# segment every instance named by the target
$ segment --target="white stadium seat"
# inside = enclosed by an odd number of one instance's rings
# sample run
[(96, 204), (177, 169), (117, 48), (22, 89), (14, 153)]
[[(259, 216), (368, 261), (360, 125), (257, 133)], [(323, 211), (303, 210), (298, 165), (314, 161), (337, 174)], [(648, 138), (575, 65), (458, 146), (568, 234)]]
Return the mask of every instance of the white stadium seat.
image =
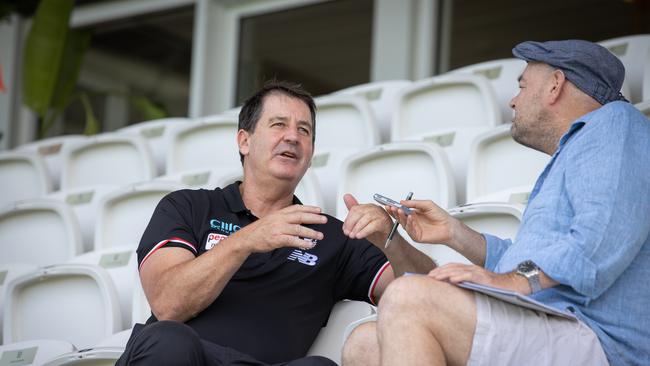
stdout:
[(391, 136), (391, 141), (402, 141), (417, 138), (425, 138), (430, 135), (435, 135), (441, 130), (445, 130), (469, 127), (493, 127), (502, 123), (502, 117), (496, 95), (490, 83), (485, 77), (478, 75), (454, 74), (443, 75), (418, 81), (409, 86), (402, 89), (399, 93), (399, 102), (393, 114)]
[(132, 325), (131, 319), (133, 298), (134, 284), (139, 281), (137, 266), (137, 255), (134, 248), (130, 247), (116, 247), (90, 252), (73, 258), (67, 263), (75, 263), (88, 264), (101, 267), (109, 274), (116, 289), (120, 305), (120, 312), (122, 316), (122, 320), (121, 329), (129, 329)]
[(186, 186), (191, 189), (213, 189), (217, 187), (222, 187), (237, 180), (242, 180), (243, 174), (243, 170), (241, 164), (239, 166), (228, 170), (210, 168), (210, 167), (185, 171), (172, 174), (165, 175), (157, 178), (157, 180), (166, 181), (177, 182)]
[(7, 286), (5, 303), (3, 331), (5, 342), (14, 342), (39, 339), (56, 339), (68, 341), (80, 349), (87, 348), (121, 329), (121, 318), (118, 298), (110, 276), (105, 270), (97, 266), (78, 264), (64, 264), (45, 267), (12, 280)]
[(450, 74), (470, 74), (481, 75), (487, 78), (491, 84), (497, 96), (501, 114), (504, 120), (508, 120), (512, 113), (510, 106), (510, 101), (518, 92), (518, 79), (521, 75), (526, 67), (527, 63), (522, 60), (514, 58), (507, 58), (474, 64), (450, 71)]
[(421, 143), (411, 143), (407, 142), (381, 145), (370, 149), (365, 150), (352, 156), (345, 161), (342, 168), (343, 173), (339, 184), (336, 216), (341, 219), (345, 218), (348, 211), (342, 198), (344, 194), (349, 193), (355, 196), (360, 203), (374, 203), (373, 194), (378, 193), (396, 200), (403, 199), (409, 191), (414, 193), (413, 199), (432, 199), (443, 208), (452, 207), (456, 204), (452, 172), (445, 153), (439, 146)]
[(26, 151), (12, 151), (0, 153), (0, 179), (2, 182), (2, 189), (0, 189), (0, 205), (6, 204), (17, 200), (41, 197), (51, 192), (53, 188), (53, 184), (44, 161), (42, 157), (35, 153)]
[[(503, 238), (515, 239), (524, 209), (524, 205), (519, 204), (499, 203), (475, 203), (456, 207), (449, 210), (450, 214), (461, 221), (472, 229), (480, 233), (485, 233), (497, 236)], [(469, 265), (470, 261), (459, 253), (445, 245), (439, 244), (434, 244), (429, 247), (427, 254), (437, 261), (439, 265), (450, 263), (465, 263)]]
[(345, 148), (361, 148), (374, 146), (378, 144), (380, 140), (378, 128), (370, 105), (365, 98), (354, 96), (332, 95), (317, 98), (315, 101), (317, 106), (315, 151)]
[(333, 95), (352, 95), (362, 97), (369, 102), (375, 117), (380, 134), (380, 142), (385, 143), (390, 141), (390, 132), (392, 115), (397, 103), (397, 96), (399, 91), (413, 82), (407, 80), (391, 80), (387, 81), (378, 81), (346, 88), (333, 93)]
[(82, 240), (78, 225), (72, 209), (65, 204), (52, 199), (35, 199), (17, 202), (0, 208), (0, 254), (1, 252), (0, 263), (22, 263), (40, 266), (64, 262), (82, 252)]
[(338, 203), (338, 186), (341, 179), (342, 169), (343, 162), (351, 156), (360, 151), (360, 148), (338, 148), (340, 149), (321, 150), (314, 153), (311, 165), (310, 170), (315, 173), (319, 183), (321, 194), (323, 198), (323, 211), (328, 214), (336, 217), (336, 207)]
[(114, 185), (103, 185), (99, 186), (95, 186), (76, 188), (54, 192), (46, 197), (65, 203), (71, 207), (76, 217), (81, 235), (83, 246), (83, 252), (88, 252), (94, 250), (94, 244), (95, 230), (97, 215), (100, 209), (100, 203), (103, 197), (109, 193), (119, 189), (121, 187)]
[(145, 140), (139, 136), (112, 134), (105, 134), (89, 138), (69, 148), (65, 148), (63, 155), (63, 166), (61, 180), (61, 189), (68, 189), (108, 184), (123, 185), (152, 179), (156, 173), (156, 168), (149, 148)]
[(93, 347), (118, 347), (124, 349), (132, 332), (132, 328), (121, 331), (117, 333), (111, 335), (99, 342)]
[(48, 360), (52, 358), (75, 350), (76, 348), (71, 343), (60, 340), (32, 340), (5, 344), (0, 346), (0, 365), (12, 365), (21, 366), (26, 365), (41, 366)]
[(599, 44), (607, 48), (623, 62), (626, 70), (626, 81), (629, 85), (630, 91), (630, 100), (633, 104), (648, 99), (644, 94), (643, 87), (644, 79), (650, 78), (647, 74), (646, 69), (650, 68), (650, 38), (650, 34), (635, 35), (622, 37), (600, 41)]
[(168, 142), (168, 137), (173, 129), (180, 126), (187, 125), (193, 121), (188, 118), (164, 118), (154, 120), (146, 121), (131, 125), (120, 129), (115, 132), (119, 133), (132, 134), (138, 135), (145, 139), (151, 151), (156, 164), (157, 175), (161, 175), (165, 173)]
[(495, 201), (502, 202), (521, 203), (525, 204), (537, 178), (550, 160), (550, 156), (517, 143), (510, 135), (510, 125), (504, 125), (480, 136), (473, 142), (468, 165), (466, 202), (470, 203)]
[[(405, 198), (408, 192), (414, 192), (413, 199), (431, 199), (444, 208), (456, 206), (455, 190), (452, 171), (445, 153), (439, 146), (430, 144), (406, 142), (388, 144), (365, 150), (348, 158), (343, 164), (338, 191), (336, 217), (342, 220), (346, 217), (348, 211), (343, 200), (344, 194), (350, 193), (361, 203), (376, 203), (373, 198), (374, 193), (378, 193), (398, 201)], [(418, 249), (423, 250), (422, 245), (411, 241)], [(400, 231), (403, 236), (408, 237)]]
[[(0, 264), (0, 315), (3, 314), (4, 306), (6, 285), (15, 278), (35, 270), (37, 268), (35, 265), (19, 264)], [(3, 324), (2, 316), (0, 316), (0, 344), (3, 344), (2, 339), (2, 322)]]
[(102, 197), (97, 215), (94, 242), (95, 250), (104, 249), (119, 246), (128, 246), (136, 248), (158, 202), (169, 193), (186, 187), (178, 182), (156, 181), (151, 181), (134, 184), (111, 192)]
[(117, 347), (93, 347), (95, 348), (83, 349), (84, 350), (70, 352), (59, 356), (45, 362), (42, 366), (113, 366), (119, 358), (123, 352), (125, 348)]
[(70, 147), (79, 142), (84, 141), (88, 137), (81, 135), (66, 135), (64, 136), (58, 136), (39, 140), (19, 146), (15, 149), (18, 151), (27, 151), (36, 153), (42, 157), (46, 165), (54, 190), (60, 189), (60, 184), (62, 165), (62, 151), (66, 148)]
[(435, 144), (443, 148), (449, 160), (454, 176), (457, 203), (466, 203), (466, 180), (469, 158), (471, 151), (472, 142), (479, 136), (493, 129), (493, 127), (479, 126), (473, 127), (465, 127), (442, 129), (427, 135), (428, 136), (415, 137), (409, 140)]
[(323, 356), (328, 358), (341, 365), (341, 352), (344, 341), (345, 329), (352, 323), (360, 319), (373, 314), (375, 309), (369, 304), (364, 302), (344, 300), (336, 303), (331, 312), (326, 327), (322, 328), (307, 354), (309, 356)]
[(176, 128), (171, 132), (167, 142), (168, 146), (166, 162), (166, 175), (190, 170), (203, 169), (220, 169), (228, 171), (241, 165), (238, 152), (236, 137), (238, 129), (238, 123), (237, 116), (231, 115), (219, 115), (215, 116), (203, 117), (195, 122), (188, 125)]
[(141, 323), (144, 324), (148, 320), (152, 313), (150, 305), (147, 299), (141, 284), (141, 282), (139, 279), (134, 283), (132, 297), (132, 301), (131, 318), (132, 322), (131, 326), (133, 326), (137, 323)]

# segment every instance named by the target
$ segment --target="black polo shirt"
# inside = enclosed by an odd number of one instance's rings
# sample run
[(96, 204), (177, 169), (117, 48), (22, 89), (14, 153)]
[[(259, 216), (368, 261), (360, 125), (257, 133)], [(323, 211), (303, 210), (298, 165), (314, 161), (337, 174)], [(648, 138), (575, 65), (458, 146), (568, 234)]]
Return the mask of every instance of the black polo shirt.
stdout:
[[(249, 256), (213, 303), (186, 324), (196, 330), (202, 339), (239, 350), (267, 363), (284, 362), (305, 356), (321, 328), (325, 326), (333, 305), (339, 300), (348, 299), (373, 302), (371, 295), (377, 280), (389, 264), (383, 253), (366, 240), (350, 239), (343, 234), (341, 221), (329, 215), (327, 224), (305, 225), (324, 233), (324, 239), (317, 241), (315, 247), (306, 251), (288, 247), (265, 253), (254, 253)], [(221, 240), (257, 219), (243, 204), (238, 182), (221, 189), (209, 190), (182, 190), (171, 193), (160, 201), (144, 233), (137, 251), (139, 266), (154, 252), (161, 247), (178, 247), (187, 249), (197, 257), (217, 245)], [(156, 321), (153, 314), (148, 323)], [(296, 197), (293, 203), (300, 203)]]

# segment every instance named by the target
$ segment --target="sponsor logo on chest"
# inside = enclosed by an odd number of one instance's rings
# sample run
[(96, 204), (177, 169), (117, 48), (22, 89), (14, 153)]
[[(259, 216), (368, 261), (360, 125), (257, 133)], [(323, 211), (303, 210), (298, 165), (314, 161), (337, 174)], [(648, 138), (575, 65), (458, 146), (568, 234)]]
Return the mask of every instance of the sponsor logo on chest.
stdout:
[(309, 253), (304, 252), (300, 250), (296, 249), (290, 255), (287, 259), (290, 261), (296, 261), (302, 264), (309, 266), (314, 266), (317, 264), (318, 258), (317, 256)]
[[(287, 259), (290, 261), (296, 261), (304, 265), (311, 266), (315, 266), (318, 260), (318, 256), (297, 249), (293, 250)], [(317, 240), (308, 238), (301, 238), (304, 240), (314, 245), (314, 248), (317, 244)]]
[(212, 230), (216, 230), (226, 235), (229, 235), (237, 231), (242, 228), (240, 226), (232, 223), (223, 221), (218, 219), (211, 219), (209, 223)]
[(228, 237), (225, 235), (217, 233), (209, 233), (206, 241), (205, 248), (206, 251), (211, 249), (215, 246), (222, 240)]

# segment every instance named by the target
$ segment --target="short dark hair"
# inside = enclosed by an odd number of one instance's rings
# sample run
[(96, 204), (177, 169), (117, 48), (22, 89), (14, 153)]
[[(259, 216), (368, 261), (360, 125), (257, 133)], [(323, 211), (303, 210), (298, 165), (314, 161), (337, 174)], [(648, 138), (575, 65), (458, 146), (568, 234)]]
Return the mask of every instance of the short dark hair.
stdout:
[[(238, 130), (242, 129), (250, 133), (253, 133), (260, 118), (262, 113), (265, 97), (272, 94), (279, 93), (303, 101), (308, 107), (310, 111), (312, 122), (312, 143), (315, 144), (316, 124), (316, 106), (314, 100), (310, 94), (302, 88), (301, 84), (293, 83), (285, 81), (271, 80), (266, 82), (262, 88), (246, 100), (243, 105), (239, 114), (238, 125)], [(240, 159), (243, 165), (244, 157), (240, 152)]]

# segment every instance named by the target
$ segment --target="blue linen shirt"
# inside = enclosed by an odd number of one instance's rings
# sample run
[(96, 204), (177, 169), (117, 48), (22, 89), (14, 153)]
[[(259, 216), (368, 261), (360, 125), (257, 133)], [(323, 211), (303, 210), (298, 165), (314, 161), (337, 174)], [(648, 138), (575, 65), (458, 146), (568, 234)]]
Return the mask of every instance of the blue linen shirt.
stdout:
[(612, 102), (577, 119), (561, 139), (557, 150), (536, 183), (523, 216), (520, 229), (513, 243), (484, 233), (487, 243), (486, 268), (498, 273), (512, 272), (520, 262), (530, 259), (560, 285), (532, 294), (533, 298), (555, 308), (572, 311), (596, 333), (611, 365), (650, 365), (650, 121), (630, 104), (623, 102)]

